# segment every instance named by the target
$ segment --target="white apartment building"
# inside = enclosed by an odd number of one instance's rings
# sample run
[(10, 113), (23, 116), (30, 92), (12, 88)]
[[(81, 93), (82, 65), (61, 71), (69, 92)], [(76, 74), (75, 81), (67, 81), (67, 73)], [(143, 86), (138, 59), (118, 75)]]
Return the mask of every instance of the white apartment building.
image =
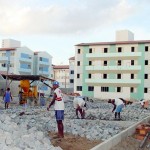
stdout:
[[(41, 75), (50, 78), (51, 76), (52, 56), (50, 55), (46, 52), (38, 52), (34, 53), (33, 51), (26, 47), (21, 47), (21, 42), (14, 40), (10, 39), (6, 39), (2, 41), (2, 48), (0, 48), (0, 71), (3, 72), (10, 74), (25, 75)], [(43, 89), (45, 93), (50, 93), (50, 91), (47, 87), (43, 86), (42, 91)], [(10, 67), (7, 67), (7, 63), (8, 65)], [(41, 91), (41, 88), (40, 89)]]
[(59, 83), (60, 88), (64, 90), (64, 92), (68, 92), (69, 88), (69, 65), (54, 65), (53, 68), (54, 75), (54, 79), (58, 81)]
[[(46, 52), (42, 51), (38, 52), (34, 52), (34, 59), (33, 64), (34, 68), (33, 66), (33, 71), (35, 75), (39, 75), (49, 78), (51, 78), (52, 70), (52, 56)], [(38, 85), (40, 91), (43, 93), (49, 94), (50, 96), (50, 91), (48, 86), (44, 85), (41, 83), (39, 83), (39, 87)], [(51, 81), (46, 81), (45, 83), (49, 85), (51, 85)]]
[(138, 100), (143, 99), (150, 99), (150, 40), (134, 40), (133, 33), (127, 30), (117, 31), (116, 38), (116, 42), (108, 42), (86, 43), (82, 43), (75, 46), (76, 51), (75, 52), (75, 71), (74, 92), (80, 93), (81, 95), (98, 98), (102, 99), (117, 98), (133, 99)]
[(70, 84), (70, 89), (73, 93), (74, 91), (74, 71), (75, 61), (75, 57), (71, 57), (70, 59), (69, 57), (69, 71), (70, 75), (69, 76), (70, 83), (69, 86)]

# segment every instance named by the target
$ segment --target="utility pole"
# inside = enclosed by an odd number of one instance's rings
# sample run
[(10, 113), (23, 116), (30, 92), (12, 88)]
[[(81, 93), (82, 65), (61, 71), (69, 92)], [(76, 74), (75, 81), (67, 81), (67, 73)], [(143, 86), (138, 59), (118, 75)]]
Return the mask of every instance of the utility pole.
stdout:
[(6, 57), (8, 57), (6, 65), (7, 69), (6, 84), (6, 88), (7, 90), (8, 82), (8, 77), (10, 64), (10, 51), (6, 51)]

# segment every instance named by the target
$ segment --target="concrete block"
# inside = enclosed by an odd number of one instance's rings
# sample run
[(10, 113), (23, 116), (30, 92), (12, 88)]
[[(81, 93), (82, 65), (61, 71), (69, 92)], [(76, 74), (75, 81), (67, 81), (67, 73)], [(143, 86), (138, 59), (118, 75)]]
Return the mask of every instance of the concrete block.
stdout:
[(118, 134), (111, 138), (112, 143), (112, 147), (113, 147), (119, 143), (120, 141), (121, 143), (121, 133)]
[(121, 142), (122, 141), (128, 136), (127, 131), (122, 131), (120, 134), (121, 138)]
[(98, 145), (91, 149), (92, 150), (108, 150), (112, 148), (112, 141), (111, 140), (107, 140), (102, 143)]

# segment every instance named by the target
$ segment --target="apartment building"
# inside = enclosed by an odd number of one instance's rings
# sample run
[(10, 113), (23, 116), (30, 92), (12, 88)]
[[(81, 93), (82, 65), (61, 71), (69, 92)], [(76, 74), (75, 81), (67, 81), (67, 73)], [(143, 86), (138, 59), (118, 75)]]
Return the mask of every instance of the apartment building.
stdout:
[(70, 73), (69, 78), (70, 81), (69, 82), (70, 89), (73, 93), (74, 91), (74, 71), (75, 61), (75, 57), (70, 57), (69, 60), (69, 75)]
[[(22, 74), (29, 75), (33, 74), (33, 59), (34, 55), (33, 51), (26, 47), (22, 47), (20, 46), (20, 42), (15, 40), (10, 39), (10, 40), (4, 40), (3, 40), (2, 44), (2, 48), (0, 48), (0, 70), (3, 71), (7, 71), (7, 64), (9, 67), (9, 73), (16, 74)], [(5, 41), (6, 41), (6, 45), (5, 42)], [(9, 47), (4, 47), (7, 46)]]
[[(52, 56), (50, 55), (46, 52), (36, 52), (34, 53), (33, 51), (26, 47), (22, 47), (20, 41), (18, 41), (11, 39), (6, 39), (2, 41), (2, 48), (0, 48), (0, 71), (6, 73), (10, 74), (27, 75), (41, 75), (46, 77), (51, 78), (51, 74)], [(47, 87), (43, 85), (39, 85), (39, 90), (41, 90), (48, 94), (50, 91)], [(3, 86), (4, 87), (5, 83)]]
[(150, 99), (150, 40), (134, 40), (134, 34), (128, 30), (116, 31), (116, 42), (105, 42), (89, 43), (85, 43), (77, 44), (75, 47), (76, 52), (75, 53), (75, 72), (74, 91), (86, 96), (98, 98), (102, 99), (117, 98), (121, 97), (127, 99), (134, 99), (138, 100), (143, 99)]
[(54, 79), (58, 81), (59, 83), (60, 88), (63, 89), (64, 92), (68, 92), (70, 87), (69, 84), (69, 65), (54, 65), (53, 68), (54, 75)]
[[(33, 69), (33, 73), (36, 75), (39, 75), (44, 76), (48, 78), (52, 78), (51, 74), (52, 70), (52, 56), (46, 52), (42, 51), (38, 52), (34, 52), (34, 56), (33, 67), (34, 65)], [(49, 87), (41, 83), (38, 84), (39, 90), (43, 93), (45, 93), (50, 94)], [(44, 82), (49, 85), (51, 85), (51, 82), (49, 81)]]

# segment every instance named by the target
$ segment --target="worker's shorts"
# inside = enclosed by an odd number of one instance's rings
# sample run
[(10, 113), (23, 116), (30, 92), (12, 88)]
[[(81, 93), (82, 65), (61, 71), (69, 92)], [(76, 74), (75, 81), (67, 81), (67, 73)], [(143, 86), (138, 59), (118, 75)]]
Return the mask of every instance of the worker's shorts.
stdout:
[(62, 120), (64, 120), (64, 110), (55, 110), (55, 116), (57, 121)]
[(122, 103), (120, 106), (119, 104), (116, 108), (115, 112), (119, 113), (120, 111), (121, 113), (122, 109), (124, 106)]

